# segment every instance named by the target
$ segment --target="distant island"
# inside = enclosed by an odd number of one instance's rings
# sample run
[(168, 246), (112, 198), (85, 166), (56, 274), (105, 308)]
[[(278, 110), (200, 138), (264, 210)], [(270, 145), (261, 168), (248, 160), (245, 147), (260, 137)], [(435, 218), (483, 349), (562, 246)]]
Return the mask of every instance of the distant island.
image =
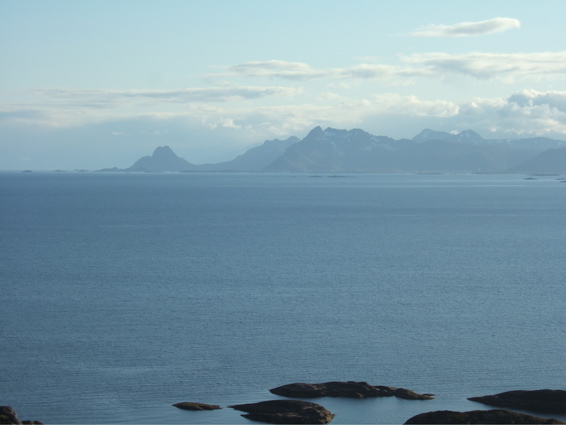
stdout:
[(394, 139), (384, 136), (374, 136), (360, 129), (345, 130), (316, 127), (304, 138), (291, 137), (284, 140), (269, 140), (230, 161), (220, 163), (196, 165), (176, 155), (169, 146), (157, 147), (151, 156), (144, 156), (127, 169), (109, 168), (98, 171), (107, 172), (213, 172), (326, 173), (512, 173), (537, 174), (566, 174), (566, 141), (541, 137), (520, 139), (485, 139), (471, 129), (455, 134), (426, 129), (411, 139)]

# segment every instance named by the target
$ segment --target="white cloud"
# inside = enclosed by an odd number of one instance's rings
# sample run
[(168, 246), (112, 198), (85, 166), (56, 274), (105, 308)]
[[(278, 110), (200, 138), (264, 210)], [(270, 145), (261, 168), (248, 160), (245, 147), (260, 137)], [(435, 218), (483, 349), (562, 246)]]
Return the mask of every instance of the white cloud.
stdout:
[(524, 90), (514, 94), (508, 98), (508, 102), (512, 102), (522, 107), (534, 107), (544, 105), (546, 105), (551, 108), (556, 108), (558, 111), (566, 113), (566, 92), (557, 91), (541, 92), (534, 90)]
[[(356, 80), (380, 80), (396, 85), (413, 84), (416, 77), (442, 78), (460, 75), (468, 76), (482, 80), (498, 80), (507, 84), (519, 79), (531, 78), (535, 79), (562, 78), (566, 75), (566, 50), (557, 52), (509, 53), (491, 53), (477, 52), (454, 54), (435, 52), (415, 54), (399, 57), (408, 65), (402, 66), (388, 64), (362, 63), (349, 67), (322, 69), (316, 69), (305, 63), (280, 61), (249, 62), (230, 67), (223, 73), (208, 76), (208, 78), (217, 77), (229, 78), (234, 77), (293, 80), (302, 80), (327, 79), (335, 81)], [(214, 98), (215, 93), (213, 89), (208, 89), (201, 96)], [(220, 99), (231, 93), (223, 88), (216, 94)], [(188, 93), (184, 92), (179, 95), (198, 97), (199, 93)], [(259, 96), (254, 90), (249, 96)], [(156, 92), (155, 97), (164, 96)], [(236, 93), (242, 97), (246, 93)], [(283, 90), (279, 86), (277, 90)]]
[[(565, 106), (566, 92), (551, 92), (543, 93), (531, 91), (521, 91), (513, 94), (506, 99), (497, 98), (485, 99), (475, 99), (468, 103), (461, 105), (458, 120), (468, 128), (480, 127), (489, 131), (502, 134), (557, 137), (562, 138), (566, 136), (566, 110)], [(557, 107), (558, 103), (562, 106)]]
[(300, 80), (302, 81), (326, 78), (331, 79), (356, 79), (363, 80), (403, 78), (422, 76), (430, 76), (433, 74), (429, 70), (420, 68), (402, 67), (386, 64), (364, 63), (345, 68), (316, 69), (305, 63), (280, 61), (272, 60), (273, 61), (255, 62), (251, 62), (235, 65), (227, 68), (226, 72), (218, 74), (209, 74), (207, 78), (221, 78), (237, 77), (254, 78)]
[(449, 25), (430, 25), (418, 29), (408, 35), (418, 37), (464, 37), (477, 36), (503, 32), (514, 28), (518, 28), (522, 25), (519, 20), (512, 18), (500, 17), (476, 22), (465, 22)]
[(156, 100), (162, 102), (182, 103), (193, 102), (225, 102), (238, 99), (254, 99), (272, 96), (292, 96), (301, 90), (292, 87), (274, 86), (270, 87), (250, 86), (221, 86), (223, 87), (199, 88), (191, 88), (176, 90), (82, 90), (58, 88), (53, 89), (30, 89), (28, 93), (48, 98), (62, 102), (69, 102), (73, 104), (80, 104), (92, 107), (105, 107), (116, 103), (149, 100)]
[(400, 115), (423, 117), (451, 117), (457, 115), (459, 111), (459, 106), (451, 101), (439, 100), (429, 101), (420, 99), (415, 96), (403, 96), (393, 93), (385, 94), (375, 95), (376, 107), (378, 111), (385, 114)]
[(206, 121), (207, 120), (202, 121), (204, 127), (213, 130), (218, 128), (222, 128), (241, 129), (241, 125), (236, 124), (233, 118), (220, 117), (215, 119)]
[(275, 78), (295, 80), (306, 80), (323, 77), (327, 75), (327, 71), (316, 70), (307, 64), (298, 62), (290, 62), (278, 60), (270, 60), (268, 61), (259, 61), (249, 62), (231, 66), (227, 70), (226, 75), (237, 75), (247, 77)]
[[(301, 88), (278, 86), (241, 86), (229, 85), (209, 88), (192, 88), (177, 90), (89, 90), (58, 88), (24, 90), (26, 101), (19, 104), (5, 104), (0, 111), (0, 125), (21, 124), (54, 127), (65, 127), (97, 123), (147, 114), (155, 116), (171, 114), (175, 116), (185, 113), (196, 105), (201, 109), (215, 109), (212, 105), (218, 105), (270, 98), (290, 99), (301, 92)], [(228, 123), (228, 127), (236, 125)]]
[(386, 79), (415, 77), (430, 76), (434, 74), (429, 70), (420, 68), (400, 67), (391, 65), (379, 64), (360, 64), (349, 68), (333, 69), (327, 74), (338, 78), (346, 78), (370, 80), (375, 79)]
[(401, 58), (408, 63), (423, 66), (429, 71), (431, 75), (435, 73), (439, 76), (458, 75), (465, 75), (480, 79), (488, 80), (493, 79), (510, 82), (516, 79), (522, 79), (530, 77), (535, 79), (557, 77), (563, 77), (566, 73), (566, 51), (554, 52), (516, 53), (507, 54), (499, 53), (485, 53), (477, 52), (462, 54), (432, 53), (415, 54)]

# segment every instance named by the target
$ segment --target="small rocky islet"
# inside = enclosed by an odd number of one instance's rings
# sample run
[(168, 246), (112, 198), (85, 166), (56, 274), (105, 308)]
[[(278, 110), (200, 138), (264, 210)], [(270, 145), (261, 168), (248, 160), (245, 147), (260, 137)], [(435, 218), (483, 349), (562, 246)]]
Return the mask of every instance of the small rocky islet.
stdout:
[(319, 404), (298, 400), (269, 400), (261, 402), (228, 406), (234, 409), (246, 412), (242, 416), (250, 420), (275, 424), (327, 424), (333, 419), (335, 415)]
[(193, 402), (179, 402), (181, 403), (176, 403), (172, 405), (180, 409), (195, 411), (210, 410), (214, 410), (221, 409), (221, 407), (222, 406), (203, 403)]
[(276, 388), (270, 389), (270, 393), (286, 397), (303, 398), (334, 397), (360, 398), (377, 397), (394, 397), (411, 400), (430, 400), (434, 398), (434, 394), (421, 394), (402, 388), (383, 386), (373, 386), (365, 382), (346, 381), (348, 382), (331, 381), (330, 382), (314, 384), (302, 383), (296, 383), (284, 385)]

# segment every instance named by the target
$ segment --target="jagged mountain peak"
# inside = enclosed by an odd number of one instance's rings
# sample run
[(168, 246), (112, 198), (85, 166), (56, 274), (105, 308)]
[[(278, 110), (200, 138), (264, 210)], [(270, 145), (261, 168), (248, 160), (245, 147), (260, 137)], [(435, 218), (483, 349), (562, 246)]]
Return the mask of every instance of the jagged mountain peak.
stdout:
[(416, 142), (425, 142), (431, 140), (445, 140), (463, 142), (479, 141), (484, 140), (479, 134), (474, 131), (469, 129), (461, 131), (460, 133), (450, 133), (442, 131), (438, 131), (429, 129), (423, 129), (419, 134), (415, 136), (412, 140)]
[(344, 139), (344, 140), (356, 138), (361, 136), (374, 137), (362, 129), (356, 128), (350, 130), (333, 128), (334, 127), (328, 127), (323, 130), (319, 125), (311, 130), (303, 140), (331, 140)]

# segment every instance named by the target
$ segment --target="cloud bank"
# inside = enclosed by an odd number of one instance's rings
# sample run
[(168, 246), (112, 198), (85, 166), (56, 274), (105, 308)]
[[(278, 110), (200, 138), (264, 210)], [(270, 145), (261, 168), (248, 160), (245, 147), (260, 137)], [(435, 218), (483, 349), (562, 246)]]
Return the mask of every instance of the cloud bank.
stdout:
[(397, 79), (418, 78), (432, 78), (436, 79), (464, 75), (481, 80), (499, 80), (505, 82), (511, 82), (517, 79), (532, 78), (536, 79), (562, 77), (566, 74), (566, 50), (557, 52), (509, 53), (474, 52), (455, 54), (436, 52), (422, 53), (400, 56), (400, 60), (407, 65), (395, 65), (379, 63), (363, 63), (343, 68), (317, 69), (306, 63), (292, 62), (277, 60), (250, 62), (227, 67), (225, 72), (207, 75), (208, 80), (239, 77), (246, 78), (291, 80), (295, 82), (319, 79), (348, 80), (378, 80), (389, 81)]

